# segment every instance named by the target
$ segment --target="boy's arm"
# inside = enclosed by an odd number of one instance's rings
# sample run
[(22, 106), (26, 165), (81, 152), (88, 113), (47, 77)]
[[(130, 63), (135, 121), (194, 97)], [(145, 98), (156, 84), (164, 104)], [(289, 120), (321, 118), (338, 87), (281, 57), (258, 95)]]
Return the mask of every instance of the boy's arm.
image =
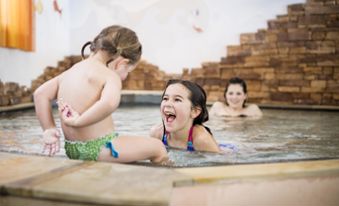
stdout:
[(43, 129), (43, 136), (44, 148), (42, 152), (47, 151), (50, 156), (54, 154), (59, 151), (60, 147), (60, 133), (56, 127), (54, 121), (52, 112), (51, 101), (56, 98), (58, 89), (58, 77), (56, 77), (46, 82), (37, 89), (34, 93), (34, 101), (36, 114)]
[(56, 99), (58, 88), (58, 77), (56, 77), (46, 82), (36, 89), (34, 93), (34, 101), (36, 114), (43, 129), (44, 130), (48, 129), (55, 128), (55, 123), (53, 117), (51, 103), (52, 99)]
[[(69, 126), (78, 127), (82, 127), (90, 125), (98, 122), (110, 115), (116, 110), (119, 105), (121, 96), (121, 87), (122, 87), (120, 79), (111, 78), (106, 82), (102, 91), (100, 99), (94, 104), (84, 112), (77, 117), (70, 121), (67, 120), (67, 114), (63, 113), (63, 117), (64, 123)], [(72, 111), (75, 112), (68, 104), (72, 117)], [(67, 105), (67, 102), (64, 103)]]

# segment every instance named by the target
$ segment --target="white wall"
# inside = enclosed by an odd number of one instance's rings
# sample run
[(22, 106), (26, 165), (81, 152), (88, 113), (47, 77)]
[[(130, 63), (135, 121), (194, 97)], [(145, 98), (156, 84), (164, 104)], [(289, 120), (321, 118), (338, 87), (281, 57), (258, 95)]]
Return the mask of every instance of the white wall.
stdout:
[[(40, 0), (43, 4), (43, 10), (41, 14), (36, 13), (36, 52), (24, 52), (13, 49), (0, 48), (0, 78), (3, 82), (14, 81), (24, 85), (30, 85), (31, 80), (40, 75), (46, 66), (54, 66), (67, 55), (74, 54), (79, 56), (81, 47), (85, 42), (93, 39), (95, 35), (99, 33), (102, 28), (112, 24), (118, 24), (126, 26), (136, 31), (143, 45), (143, 59), (158, 66), (163, 70), (169, 73), (181, 73), (183, 68), (190, 68), (199, 67), (203, 61), (218, 61), (226, 55), (226, 45), (238, 45), (240, 33), (255, 32), (259, 29), (267, 28), (267, 20), (273, 19), (278, 15), (287, 14), (287, 5), (306, 2), (302, 0), (282, 0), (278, 1), (264, 0), (239, 0), (235, 1), (225, 0), (144, 0), (140, 1), (130, 0), (57, 0), (62, 10), (62, 16), (53, 11), (53, 0)], [(193, 29), (194, 25), (203, 29), (200, 33)]]
[[(43, 7), (42, 14), (36, 13), (35, 18), (35, 31), (36, 35), (35, 44), (36, 48), (34, 52), (27, 52), (16, 49), (0, 48), (0, 79), (4, 82), (12, 81), (20, 83), (22, 85), (30, 86), (32, 80), (42, 73), (43, 69), (48, 65), (52, 66), (56, 66), (58, 60), (60, 60), (70, 52), (69, 35), (69, 9), (63, 9), (62, 16), (53, 11), (53, 1), (49, 0), (41, 0)], [(59, 0), (60, 7), (68, 7), (68, 0)]]

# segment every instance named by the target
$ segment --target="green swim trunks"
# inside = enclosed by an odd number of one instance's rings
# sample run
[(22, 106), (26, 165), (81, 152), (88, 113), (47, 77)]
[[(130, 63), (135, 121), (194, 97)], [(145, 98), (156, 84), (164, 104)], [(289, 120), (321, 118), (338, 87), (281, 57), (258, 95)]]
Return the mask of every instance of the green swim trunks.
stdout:
[(89, 160), (96, 161), (103, 145), (106, 145), (108, 148), (107, 144), (109, 144), (112, 150), (115, 150), (110, 142), (115, 138), (118, 137), (117, 133), (112, 133), (96, 139), (88, 141), (75, 141), (65, 140), (65, 148), (66, 154), (70, 159)]

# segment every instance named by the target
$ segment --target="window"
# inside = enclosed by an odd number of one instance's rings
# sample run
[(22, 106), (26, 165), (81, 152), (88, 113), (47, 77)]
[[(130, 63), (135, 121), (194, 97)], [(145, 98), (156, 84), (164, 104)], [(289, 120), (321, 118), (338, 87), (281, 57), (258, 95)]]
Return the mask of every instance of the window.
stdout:
[(33, 40), (33, 24), (34, 14), (33, 9), (34, 9), (32, 0), (0, 0), (0, 46), (3, 47), (16, 48), (21, 49), (27, 51), (34, 51)]

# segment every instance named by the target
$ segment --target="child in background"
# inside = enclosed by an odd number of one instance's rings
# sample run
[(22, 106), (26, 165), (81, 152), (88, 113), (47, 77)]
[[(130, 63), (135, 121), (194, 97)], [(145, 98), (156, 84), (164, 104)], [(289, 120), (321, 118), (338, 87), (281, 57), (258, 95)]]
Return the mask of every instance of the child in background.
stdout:
[(155, 126), (150, 130), (150, 136), (162, 140), (163, 144), (173, 148), (186, 149), (189, 151), (200, 151), (220, 153), (221, 151), (212, 135), (209, 128), (202, 124), (208, 120), (208, 111), (206, 105), (206, 96), (205, 92), (198, 84), (184, 80), (169, 80), (164, 91), (160, 108), (161, 115), (163, 123)]
[(166, 163), (168, 159), (166, 150), (161, 141), (153, 138), (125, 136), (120, 136), (116, 133), (112, 117), (112, 113), (116, 110), (120, 102), (121, 94), (122, 82), (135, 67), (141, 56), (142, 51), (142, 47), (135, 32), (127, 28), (115, 25), (104, 28), (96, 38), (91, 42), (86, 43), (82, 49), (82, 56), (87, 45), (90, 45), (91, 54), (88, 58), (76, 64), (70, 69), (41, 85), (34, 93), (34, 98), (36, 113), (42, 127), (44, 131), (43, 135), (44, 149), (48, 151), (49, 155), (53, 155), (60, 150), (60, 133), (56, 127), (52, 113), (51, 100), (58, 99), (60, 117), (62, 130), (65, 137), (65, 150), (68, 157), (72, 159), (103, 161), (125, 163), (148, 159), (155, 163)]
[(215, 102), (212, 106), (210, 110), (210, 114), (214, 116), (218, 116), (239, 117), (261, 117), (262, 113), (258, 106), (254, 104), (245, 105), (247, 97), (247, 87), (245, 81), (237, 77), (234, 77), (229, 80), (226, 86), (224, 94), (225, 102)]

